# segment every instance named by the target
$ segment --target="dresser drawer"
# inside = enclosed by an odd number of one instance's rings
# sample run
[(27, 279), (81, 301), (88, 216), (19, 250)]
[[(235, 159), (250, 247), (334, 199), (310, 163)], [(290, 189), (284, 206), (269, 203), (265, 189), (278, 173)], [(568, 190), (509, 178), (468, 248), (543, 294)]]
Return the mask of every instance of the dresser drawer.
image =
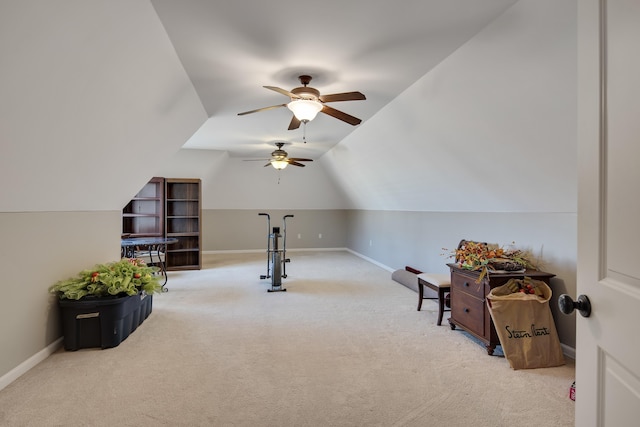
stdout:
[(450, 297), (451, 305), (451, 315), (449, 322), (452, 329), (459, 327), (473, 335), (486, 345), (488, 355), (492, 355), (496, 346), (500, 344), (498, 337), (485, 301), (485, 296), (492, 289), (505, 283), (511, 279), (521, 279), (526, 276), (549, 283), (554, 274), (529, 270), (523, 273), (492, 274), (484, 277), (480, 283), (475, 283), (482, 273), (478, 270), (474, 271), (461, 268), (458, 264), (450, 263), (451, 281)]
[(476, 278), (457, 273), (452, 274), (451, 285), (453, 291), (457, 293), (462, 292), (467, 293), (476, 297), (480, 299), (484, 299), (485, 295), (485, 291), (484, 280), (480, 283), (476, 283)]
[(458, 323), (459, 323), (468, 330), (482, 336), (484, 334), (485, 304), (484, 299), (479, 299), (467, 293), (458, 291), (451, 292), (451, 317)]

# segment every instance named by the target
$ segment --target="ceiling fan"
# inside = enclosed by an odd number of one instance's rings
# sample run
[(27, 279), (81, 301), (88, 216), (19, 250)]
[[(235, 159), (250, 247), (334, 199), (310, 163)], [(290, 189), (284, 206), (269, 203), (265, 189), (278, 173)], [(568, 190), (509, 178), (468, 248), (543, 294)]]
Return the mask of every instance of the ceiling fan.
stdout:
[(308, 75), (300, 75), (299, 79), (303, 86), (295, 88), (289, 91), (273, 86), (262, 86), (265, 88), (275, 91), (284, 95), (290, 97), (290, 102), (239, 113), (237, 115), (244, 115), (276, 108), (284, 107), (288, 107), (294, 114), (288, 128), (290, 130), (299, 128), (301, 122), (305, 123), (314, 119), (319, 111), (321, 112), (355, 126), (361, 123), (361, 119), (355, 117), (328, 106), (326, 103), (332, 102), (358, 100), (365, 100), (366, 98), (361, 92), (350, 92), (322, 95), (317, 89), (307, 86), (310, 82), (312, 77)]
[(259, 160), (261, 161), (268, 160), (268, 164), (264, 165), (266, 167), (270, 165), (279, 170), (286, 168), (289, 164), (295, 166), (301, 167), (305, 167), (305, 165), (299, 162), (312, 162), (312, 159), (300, 158), (289, 158), (287, 152), (281, 148), (286, 144), (283, 142), (276, 142), (277, 149), (272, 152), (270, 159), (248, 159), (244, 161), (252, 161)]

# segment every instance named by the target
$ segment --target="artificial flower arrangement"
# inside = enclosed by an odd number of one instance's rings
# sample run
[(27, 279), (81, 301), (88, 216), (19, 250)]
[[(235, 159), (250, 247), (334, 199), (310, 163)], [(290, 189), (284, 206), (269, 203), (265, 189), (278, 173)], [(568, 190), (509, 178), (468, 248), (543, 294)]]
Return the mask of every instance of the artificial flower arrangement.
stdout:
[(527, 269), (536, 270), (539, 268), (533, 263), (531, 254), (523, 250), (514, 248), (506, 249), (498, 245), (472, 241), (462, 240), (456, 250), (452, 251), (449, 257), (454, 258), (459, 267), (464, 269), (480, 271), (478, 282), (482, 280), (486, 275), (492, 272), (510, 272), (523, 271)]
[(103, 297), (114, 296), (135, 295), (141, 292), (148, 294), (158, 293), (162, 290), (157, 273), (159, 268), (148, 266), (141, 260), (133, 258), (124, 258), (119, 261), (96, 265), (91, 269), (82, 270), (77, 276), (57, 282), (49, 288), (49, 292), (57, 294), (60, 299), (78, 300), (87, 296)]

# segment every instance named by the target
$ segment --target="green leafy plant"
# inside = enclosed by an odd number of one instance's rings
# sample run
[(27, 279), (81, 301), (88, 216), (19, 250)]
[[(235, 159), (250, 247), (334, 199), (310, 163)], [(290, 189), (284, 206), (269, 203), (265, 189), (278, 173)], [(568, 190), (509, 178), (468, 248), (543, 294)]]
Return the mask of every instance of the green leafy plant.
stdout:
[(141, 260), (133, 258), (124, 258), (119, 261), (96, 265), (91, 269), (82, 270), (77, 276), (64, 280), (59, 281), (49, 288), (49, 292), (56, 294), (61, 299), (77, 300), (89, 296), (101, 297), (114, 296), (135, 295), (142, 291), (148, 294), (158, 293), (162, 290), (157, 273), (159, 268), (148, 266)]

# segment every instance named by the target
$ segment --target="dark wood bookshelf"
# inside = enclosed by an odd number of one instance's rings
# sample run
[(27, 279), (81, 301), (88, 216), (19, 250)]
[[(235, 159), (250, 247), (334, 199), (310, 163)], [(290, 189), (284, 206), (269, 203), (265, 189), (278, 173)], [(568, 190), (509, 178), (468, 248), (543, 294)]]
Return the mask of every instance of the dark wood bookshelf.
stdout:
[(169, 246), (167, 250), (167, 270), (188, 270), (201, 268), (201, 181), (196, 179), (165, 178), (165, 227), (166, 237), (177, 238), (178, 242)]
[(164, 237), (164, 225), (165, 221), (164, 216), (164, 178), (154, 177), (145, 185), (123, 209), (122, 216), (122, 235), (130, 238), (147, 237)]

